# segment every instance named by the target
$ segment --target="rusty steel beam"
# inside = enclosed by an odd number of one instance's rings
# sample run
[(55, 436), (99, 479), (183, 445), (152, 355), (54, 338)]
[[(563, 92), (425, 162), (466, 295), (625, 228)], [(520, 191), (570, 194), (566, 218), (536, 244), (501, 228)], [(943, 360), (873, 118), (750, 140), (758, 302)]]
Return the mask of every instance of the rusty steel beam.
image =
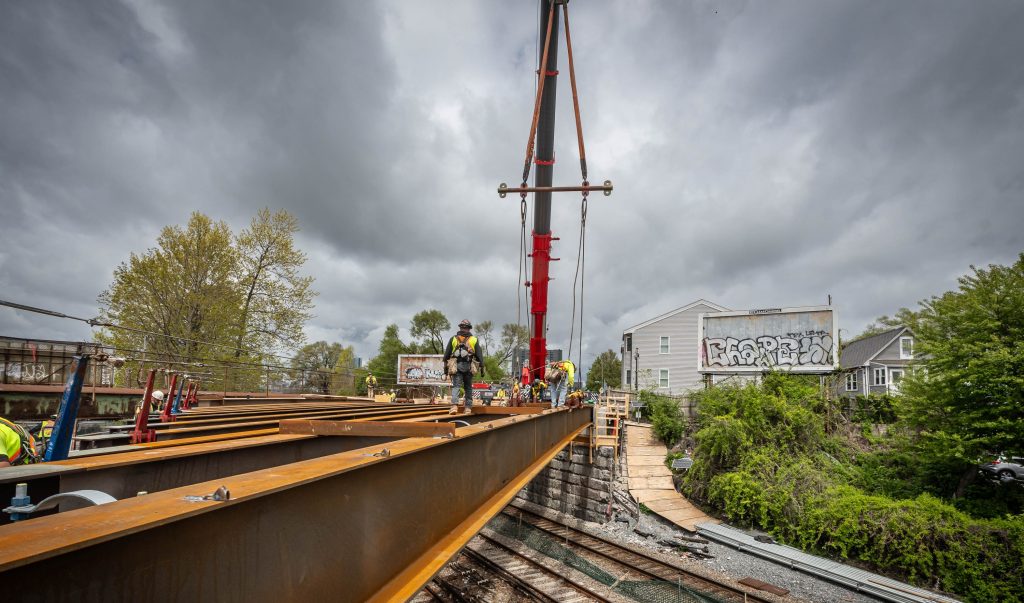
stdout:
[[(31, 585), (18, 593), (29, 600), (64, 601), (119, 600), (182, 601), (320, 600), (327, 601), (405, 600), (414, 594), (567, 443), (592, 422), (592, 409), (588, 408), (503, 418), (458, 429), (456, 439), (410, 438), (389, 443), (385, 455), (376, 446), (342, 453), (0, 527), (0, 577), (6, 584)], [(228, 501), (188, 498), (209, 494), (223, 485), (231, 493)]]
[(367, 422), (296, 419), (281, 420), (279, 432), (283, 434), (306, 434), (322, 436), (375, 436), (400, 438), (417, 437), (455, 437), (455, 424), (450, 422), (444, 423), (425, 423), (415, 422), (403, 423), (384, 421), (365, 421)]

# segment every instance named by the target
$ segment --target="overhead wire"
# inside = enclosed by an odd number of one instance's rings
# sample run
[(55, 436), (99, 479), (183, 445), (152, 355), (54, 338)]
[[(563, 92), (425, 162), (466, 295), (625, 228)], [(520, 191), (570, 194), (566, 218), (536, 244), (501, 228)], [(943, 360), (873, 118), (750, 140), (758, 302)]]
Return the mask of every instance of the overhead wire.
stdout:
[[(93, 318), (84, 318), (52, 310), (4, 300), (0, 300), (0, 306), (4, 306), (19, 310), (83, 322), (89, 325), (121, 330), (171, 339), (180, 342), (189, 342), (269, 357), (295, 361), (299, 357), (270, 353), (265, 353), (229, 345), (182, 337), (119, 325)], [(274, 368), (288, 370), (298, 370), (292, 367), (262, 363), (251, 363), (239, 360), (208, 358), (196, 356), (196, 360), (204, 362), (213, 362), (235, 366), (250, 366), (264, 368)], [(125, 348), (115, 348), (127, 352), (146, 354), (159, 354), (151, 350), (137, 350)], [(162, 360), (137, 359), (143, 362), (164, 363), (175, 362), (166, 359)], [(379, 372), (383, 376), (397, 375), (397, 373)]]

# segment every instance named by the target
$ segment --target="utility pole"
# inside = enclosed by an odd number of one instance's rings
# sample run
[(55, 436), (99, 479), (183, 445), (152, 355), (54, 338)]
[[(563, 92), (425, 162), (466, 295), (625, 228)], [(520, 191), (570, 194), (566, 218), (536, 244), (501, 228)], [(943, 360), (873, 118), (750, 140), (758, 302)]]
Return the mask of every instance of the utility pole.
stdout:
[[(531, 316), (530, 363), (531, 379), (543, 379), (547, 356), (546, 343), (546, 321), (551, 243), (554, 239), (551, 234), (551, 191), (536, 191), (534, 195), (534, 217), (532, 249)], [(551, 9), (553, 3), (558, 4), (560, 0), (542, 0), (541, 4), (539, 29), (542, 38), (550, 31), (550, 41), (542, 41), (538, 46), (538, 78), (545, 78), (539, 114), (536, 144), (536, 154), (535, 187), (551, 187), (553, 179), (554, 155), (553, 151), (557, 81), (558, 35), (559, 12)], [(542, 64), (546, 45), (549, 49), (546, 64)]]

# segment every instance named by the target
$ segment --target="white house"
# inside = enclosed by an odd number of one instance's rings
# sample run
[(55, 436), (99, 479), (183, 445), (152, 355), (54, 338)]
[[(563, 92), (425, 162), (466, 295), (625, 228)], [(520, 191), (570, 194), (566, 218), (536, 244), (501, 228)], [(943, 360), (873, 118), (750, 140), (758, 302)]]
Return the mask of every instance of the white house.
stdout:
[(914, 350), (914, 333), (904, 326), (899, 326), (884, 332), (852, 342), (842, 348), (840, 355), (840, 369), (843, 375), (839, 385), (839, 394), (851, 398), (860, 395), (894, 393), (898, 391), (900, 382), (909, 366), (915, 359)]
[(698, 316), (702, 313), (729, 311), (725, 307), (700, 299), (692, 303), (624, 330), (622, 345), (620, 349), (623, 368), (622, 381), (624, 388), (632, 389), (639, 374), (640, 389), (652, 389), (656, 392), (671, 395), (681, 394), (703, 387), (703, 379), (698, 370), (698, 357), (700, 345), (698, 338)]

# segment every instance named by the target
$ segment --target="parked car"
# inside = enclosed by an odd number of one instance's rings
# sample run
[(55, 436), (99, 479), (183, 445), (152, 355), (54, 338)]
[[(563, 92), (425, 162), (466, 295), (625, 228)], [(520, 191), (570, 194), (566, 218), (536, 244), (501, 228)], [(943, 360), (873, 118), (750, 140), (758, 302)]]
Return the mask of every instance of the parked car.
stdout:
[(979, 465), (979, 470), (988, 477), (1003, 480), (1024, 480), (1024, 457), (999, 455), (989, 461)]

